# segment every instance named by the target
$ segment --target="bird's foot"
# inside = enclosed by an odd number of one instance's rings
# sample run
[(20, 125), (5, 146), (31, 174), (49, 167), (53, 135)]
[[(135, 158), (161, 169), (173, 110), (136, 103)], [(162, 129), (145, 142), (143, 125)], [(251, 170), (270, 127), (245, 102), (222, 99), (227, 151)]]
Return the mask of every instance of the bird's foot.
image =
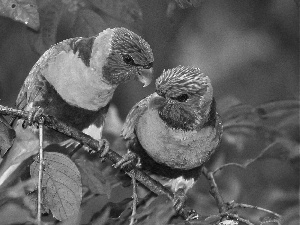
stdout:
[(183, 188), (179, 188), (174, 194), (174, 203), (173, 205), (176, 211), (176, 212), (180, 212), (183, 208), (186, 200), (186, 196), (185, 191)]
[(43, 114), (44, 110), (42, 108), (38, 107), (33, 107), (33, 108), (29, 110), (29, 112), (28, 119), (23, 122), (22, 126), (25, 130), (28, 126), (31, 126), (36, 119), (37, 119)]
[(199, 215), (194, 209), (190, 209), (188, 212), (188, 214), (186, 220), (188, 221), (195, 220), (199, 219)]
[[(179, 188), (174, 194), (174, 205), (173, 205), (176, 212), (181, 213), (185, 205), (185, 202), (187, 197), (185, 193), (185, 189), (183, 188)], [(198, 213), (194, 210), (192, 209), (188, 209), (190, 210), (186, 210), (185, 214), (185, 218), (187, 221), (194, 220), (198, 219), (199, 217)]]
[(137, 166), (135, 167), (141, 167), (140, 159), (134, 152), (128, 151), (129, 152), (124, 155), (123, 155), (121, 160), (120, 160), (115, 164), (114, 165), (115, 168), (121, 168), (121, 169), (125, 167), (127, 165), (133, 163)]

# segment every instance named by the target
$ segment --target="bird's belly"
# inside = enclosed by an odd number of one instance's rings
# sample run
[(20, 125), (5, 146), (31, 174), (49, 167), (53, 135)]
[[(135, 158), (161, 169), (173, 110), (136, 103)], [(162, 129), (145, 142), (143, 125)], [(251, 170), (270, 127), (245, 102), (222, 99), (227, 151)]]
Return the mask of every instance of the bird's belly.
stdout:
[(156, 162), (168, 165), (172, 168), (177, 168), (187, 170), (200, 166), (208, 159), (218, 144), (219, 139), (216, 136), (216, 130), (212, 127), (206, 127), (198, 131), (185, 131), (178, 129), (173, 129), (167, 126), (160, 118), (157, 111), (152, 110), (148, 110), (139, 120), (137, 127), (137, 135), (141, 144), (146, 151)]

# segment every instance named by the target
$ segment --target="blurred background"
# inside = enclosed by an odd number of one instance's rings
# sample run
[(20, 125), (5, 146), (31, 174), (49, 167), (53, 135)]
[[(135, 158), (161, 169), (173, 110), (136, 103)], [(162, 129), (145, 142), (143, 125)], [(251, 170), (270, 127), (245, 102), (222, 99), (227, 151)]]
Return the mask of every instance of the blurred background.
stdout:
[[(265, 1), (253, 0), (240, 1), (236, 0), (221, 1), (202, 1), (200, 6), (181, 9), (174, 2), (155, 0), (139, 0), (137, 1), (143, 16), (137, 27), (133, 21), (130, 25), (123, 21), (96, 24), (91, 21), (95, 34), (106, 28), (105, 25), (126, 26), (136, 31), (149, 42), (153, 50), (155, 58), (154, 71), (157, 78), (163, 70), (180, 65), (199, 67), (210, 77), (213, 83), (215, 96), (220, 107), (228, 97), (244, 103), (256, 104), (272, 100), (295, 98), (299, 98), (299, 28), (298, 7), (294, 0), (269, 0)], [(4, 17), (0, 17), (0, 50), (1, 54), (0, 63), (0, 94), (1, 104), (12, 106), (19, 90), (26, 76), (39, 57), (43, 49), (34, 50), (32, 42), (34, 31), (22, 24)], [(114, 101), (120, 112), (120, 116), (124, 119), (132, 105), (154, 90), (154, 83), (146, 88), (142, 88), (138, 83), (133, 81), (119, 88), (115, 96)], [(72, 37), (74, 33), (80, 36), (88, 36), (86, 30), (74, 31), (70, 24), (71, 16), (68, 12), (60, 18), (57, 30), (55, 42)]]
[[(98, 33), (107, 27), (124, 26), (137, 32), (149, 43), (153, 50), (155, 59), (154, 66), (155, 77), (159, 76), (163, 70), (179, 65), (199, 67), (211, 78), (220, 115), (230, 107), (239, 103), (255, 105), (271, 101), (293, 99), (299, 100), (299, 2), (291, 0), (228, 0), (224, 1), (210, 0), (197, 1), (197, 7), (182, 8), (174, 1), (150, 0), (124, 1), (120, 7), (106, 1), (83, 1), (59, 0), (64, 11), (57, 17), (57, 11), (45, 10), (55, 6), (45, 0), (38, 3), (46, 12), (41, 18), (41, 26), (47, 24), (47, 29), (43, 35), (21, 23), (5, 17), (0, 17), (0, 104), (12, 106), (26, 76), (43, 51), (56, 42), (75, 36), (88, 36)], [(264, 207), (286, 215), (292, 212), (291, 219), (286, 224), (297, 224), (299, 212), (299, 170), (287, 163), (277, 160), (267, 160), (256, 163), (246, 170), (232, 168), (225, 171), (217, 178), (226, 200), (234, 200)], [(218, 152), (210, 162), (211, 167), (230, 161), (242, 162), (257, 155), (266, 144), (259, 133), (246, 140), (234, 141), (234, 145), (228, 139), (223, 142)], [(110, 122), (114, 123), (115, 130), (109, 132), (118, 132), (128, 112), (134, 104), (154, 91), (154, 83), (144, 89), (138, 82), (132, 81), (117, 88), (113, 101), (116, 107)], [(201, 209), (204, 214), (217, 213), (217, 208), (208, 193), (208, 187), (202, 179), (191, 195), (190, 204)], [(289, 133), (299, 148), (299, 115), (293, 118), (294, 125)], [(108, 7), (115, 8), (119, 12), (125, 12), (111, 17)], [(250, 211), (251, 218), (261, 214)], [(86, 24), (78, 15), (90, 22)], [(47, 19), (54, 24), (51, 28)]]

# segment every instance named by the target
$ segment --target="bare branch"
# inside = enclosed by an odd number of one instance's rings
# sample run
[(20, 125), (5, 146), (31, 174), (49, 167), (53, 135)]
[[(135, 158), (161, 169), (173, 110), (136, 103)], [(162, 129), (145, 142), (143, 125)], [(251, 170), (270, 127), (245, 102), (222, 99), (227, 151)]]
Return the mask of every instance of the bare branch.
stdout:
[(266, 209), (256, 206), (246, 204), (242, 203), (237, 203), (233, 201), (229, 203), (228, 204), (229, 209), (240, 208), (245, 208), (256, 209), (267, 213), (272, 214), (278, 218), (279, 220), (281, 217), (282, 216), (270, 210)]
[(214, 175), (218, 172), (225, 168), (225, 167), (234, 166), (245, 169), (251, 164), (256, 161), (264, 155), (264, 153), (273, 147), (278, 143), (274, 142), (270, 144), (267, 147), (262, 150), (260, 154), (255, 157), (255, 158), (247, 160), (244, 164), (234, 163), (228, 163), (221, 166), (213, 171), (213, 175)]
[[(38, 123), (41, 116), (44, 120), (44, 125), (48, 127), (66, 135), (72, 138), (96, 151), (96, 153), (100, 158), (103, 149), (99, 150), (99, 142), (88, 135), (76, 129), (71, 127), (64, 123), (49, 115), (42, 114), (38, 117), (34, 118), (34, 123)], [(172, 191), (165, 187), (163, 185), (135, 167), (135, 165), (130, 164), (122, 168), (130, 177), (133, 177), (153, 192), (158, 195), (165, 194), (174, 202), (174, 195)], [(7, 107), (0, 105), (0, 114), (9, 115), (27, 120), (29, 113), (28, 111), (19, 110)], [(108, 159), (115, 165), (122, 157), (114, 151), (110, 149), (104, 157)], [(190, 210), (183, 208), (179, 213), (184, 219), (188, 218)]]
[(217, 185), (214, 178), (213, 173), (214, 172), (207, 171), (209, 170), (205, 167), (203, 167), (202, 170), (202, 172), (208, 181), (210, 185), (210, 191), (209, 191), (212, 196), (216, 201), (218, 209), (221, 214), (226, 212), (227, 210), (226, 204), (225, 204), (223, 199), (220, 193)]
[(38, 189), (37, 214), (37, 221), (38, 225), (41, 225), (42, 223), (41, 217), (42, 213), (42, 185), (43, 167), (43, 162), (44, 164), (43, 157), (43, 132), (44, 128), (43, 123), (44, 122), (42, 118), (41, 119), (39, 122), (39, 165), (38, 184)]
[(130, 224), (128, 225), (134, 225), (136, 221), (135, 216), (136, 216), (136, 212), (138, 200), (137, 191), (137, 185), (136, 180), (133, 175), (132, 180), (133, 190), (133, 194), (132, 199), (133, 197), (132, 210), (132, 214), (130, 220)]

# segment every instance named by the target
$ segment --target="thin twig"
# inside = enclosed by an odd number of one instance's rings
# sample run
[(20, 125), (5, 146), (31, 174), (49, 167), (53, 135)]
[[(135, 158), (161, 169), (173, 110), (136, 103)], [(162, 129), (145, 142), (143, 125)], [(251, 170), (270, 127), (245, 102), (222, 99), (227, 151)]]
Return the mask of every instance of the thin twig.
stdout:
[(277, 225), (281, 225), (280, 221), (277, 219), (268, 219), (268, 220), (260, 222), (260, 225), (266, 224), (269, 223), (277, 223)]
[(136, 214), (136, 210), (138, 201), (137, 190), (137, 185), (135, 177), (133, 175), (132, 179), (133, 191), (132, 199), (133, 197), (132, 208), (132, 212), (130, 220), (130, 224), (128, 225), (134, 225), (136, 220), (135, 218)]
[(246, 204), (242, 203), (230, 202), (231, 203), (227, 203), (229, 204), (229, 208), (231, 209), (236, 208), (245, 208), (256, 209), (267, 213), (272, 214), (278, 218), (280, 219), (281, 217), (282, 216), (270, 210), (260, 207)]
[(261, 151), (259, 155), (258, 154), (255, 158), (251, 159), (248, 159), (245, 163), (241, 164), (237, 163), (228, 163), (221, 166), (213, 171), (213, 175), (214, 175), (218, 172), (225, 168), (225, 167), (234, 166), (245, 169), (251, 164), (256, 161), (264, 155), (264, 153), (273, 147), (277, 144), (277, 142), (273, 142), (270, 144)]
[(202, 170), (202, 172), (208, 181), (210, 185), (210, 191), (209, 191), (212, 196), (215, 200), (220, 213), (225, 213), (227, 210), (227, 208), (222, 197), (220, 193), (217, 185), (214, 178), (213, 173), (214, 172), (207, 171), (209, 170), (205, 167), (203, 167)]
[(37, 217), (37, 221), (38, 225), (42, 225), (41, 216), (42, 195), (42, 185), (43, 167), (43, 120), (41, 117), (41, 119), (39, 122), (39, 166), (38, 183), (38, 196)]
[[(66, 135), (72, 138), (89, 147), (97, 152), (96, 154), (100, 157), (103, 150), (99, 150), (99, 142), (88, 135), (58, 120), (52, 116), (43, 114), (38, 118), (42, 117), (44, 120), (44, 125), (48, 127)], [(160, 183), (149, 176), (135, 167), (135, 166), (131, 164), (122, 168), (130, 177), (134, 176), (137, 180), (145, 186), (151, 191), (158, 195), (164, 194), (168, 196), (174, 202), (174, 195), (172, 191), (165, 187)], [(28, 119), (28, 115), (29, 115), (28, 111), (18, 110), (0, 105), (0, 114), (14, 116), (19, 118)], [(117, 153), (110, 149), (104, 157), (108, 159), (115, 165), (122, 157)], [(184, 219), (188, 218), (190, 210), (183, 208), (179, 213)], [(36, 120), (32, 122), (39, 123)]]

